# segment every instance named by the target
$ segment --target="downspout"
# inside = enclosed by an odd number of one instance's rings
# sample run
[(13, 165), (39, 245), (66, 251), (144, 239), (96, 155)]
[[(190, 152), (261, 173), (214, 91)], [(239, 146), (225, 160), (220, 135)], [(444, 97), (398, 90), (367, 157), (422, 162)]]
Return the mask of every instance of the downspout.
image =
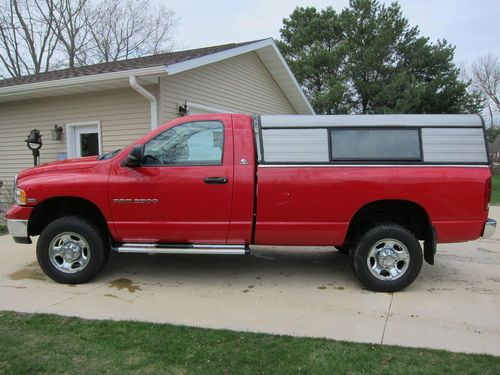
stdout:
[(129, 83), (131, 87), (150, 102), (151, 129), (156, 129), (158, 126), (158, 120), (157, 115), (158, 117), (157, 106), (157, 101), (156, 97), (139, 84), (135, 76), (129, 76)]

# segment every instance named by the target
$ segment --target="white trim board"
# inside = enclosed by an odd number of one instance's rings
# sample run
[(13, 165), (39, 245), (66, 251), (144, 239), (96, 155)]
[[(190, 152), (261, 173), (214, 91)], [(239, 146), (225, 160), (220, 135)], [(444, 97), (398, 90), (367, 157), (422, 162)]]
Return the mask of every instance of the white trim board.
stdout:
[(252, 43), (246, 45), (200, 57), (177, 63), (171, 64), (166, 66), (166, 70), (169, 75), (177, 74), (189, 70), (217, 62), (262, 48), (270, 45), (274, 43), (272, 37), (258, 42)]
[(60, 79), (12, 86), (0, 88), (0, 98), (12, 93), (21, 93), (27, 91), (38, 90), (68, 86), (75, 86), (83, 84), (115, 79), (124, 78), (128, 79), (129, 76), (159, 75), (161, 74), (165, 75), (166, 71), (164, 66), (158, 66), (156, 67), (151, 67), (138, 69), (126, 70), (114, 72), (89, 75), (78, 77)]
[(306, 97), (299, 84), (294, 75), (291, 71), (289, 67), (274, 41), (273, 40), (272, 46), (286, 70), (290, 78), (297, 89), (300, 93), (302, 97), (309, 109), (312, 115), (316, 114), (310, 103)]
[(99, 154), (102, 154), (102, 150), (101, 121), (99, 120), (93, 120), (89, 121), (78, 122), (68, 123), (65, 124), (65, 128), (67, 147), (67, 158), (75, 158), (76, 156), (74, 151), (76, 147), (74, 140), (75, 131), (77, 127), (90, 126), (97, 126), (98, 140)]

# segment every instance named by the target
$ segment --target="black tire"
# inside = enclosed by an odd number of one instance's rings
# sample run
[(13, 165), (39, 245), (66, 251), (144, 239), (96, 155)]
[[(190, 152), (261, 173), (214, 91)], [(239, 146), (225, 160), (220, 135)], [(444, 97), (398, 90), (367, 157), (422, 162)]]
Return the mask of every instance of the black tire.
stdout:
[[(354, 249), (353, 260), (353, 266), (355, 273), (363, 285), (370, 290), (380, 292), (394, 292), (402, 290), (409, 286), (416, 278), (421, 270), (423, 257), (421, 246), (415, 236), (408, 230), (400, 225), (390, 224), (384, 224), (371, 229), (362, 236)], [(388, 257), (380, 257), (374, 255), (379, 255), (381, 250), (388, 248)], [(407, 260), (399, 259), (404, 258), (404, 254), (408, 255)], [(397, 274), (391, 275), (388, 269)], [(371, 266), (367, 265), (370, 261)]]
[[(94, 278), (105, 265), (108, 259), (109, 253), (109, 246), (103, 231), (97, 226), (83, 217), (77, 216), (66, 216), (53, 221), (47, 225), (41, 233), (37, 243), (37, 250), (36, 248), (38, 262), (43, 271), (53, 280), (60, 283), (71, 284), (78, 284), (87, 282)], [(67, 263), (63, 255), (55, 256), (50, 254), (50, 249), (56, 247), (55, 244), (62, 244), (63, 249), (65, 242), (76, 246), (75, 253), (71, 253), (71, 249), (68, 250), (70, 255), (76, 258)], [(64, 271), (65, 266), (69, 267)]]
[(335, 246), (335, 248), (338, 252), (342, 254), (347, 254), (345, 255), (349, 254), (349, 248), (347, 247), (339, 246)]

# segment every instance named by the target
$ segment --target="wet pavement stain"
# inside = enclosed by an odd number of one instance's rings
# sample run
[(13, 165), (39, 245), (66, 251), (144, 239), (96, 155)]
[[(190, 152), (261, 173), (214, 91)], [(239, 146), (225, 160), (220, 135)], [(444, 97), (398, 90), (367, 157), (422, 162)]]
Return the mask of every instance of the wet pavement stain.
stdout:
[(495, 251), (484, 248), (477, 248), (478, 251), (488, 253), (495, 253)]
[(472, 287), (470, 288), (465, 288), (465, 290), (471, 292), (475, 294), (485, 294), (492, 295), (497, 294), (494, 290), (483, 288), (476, 287)]
[(124, 278), (120, 278), (112, 281), (107, 285), (111, 288), (115, 288), (119, 290), (126, 289), (131, 293), (133, 293), (139, 290), (142, 290), (140, 286), (138, 285), (134, 285), (134, 283), (132, 280)]
[(438, 291), (436, 292), (443, 291), (447, 292), (451, 291), (454, 291), (454, 289), (448, 288), (428, 288), (427, 291), (431, 293), (435, 292)]
[(33, 280), (46, 280), (47, 278), (43, 272), (39, 267), (37, 262), (35, 262), (28, 265), (24, 268), (13, 273), (8, 276), (12, 280), (24, 280), (28, 279)]

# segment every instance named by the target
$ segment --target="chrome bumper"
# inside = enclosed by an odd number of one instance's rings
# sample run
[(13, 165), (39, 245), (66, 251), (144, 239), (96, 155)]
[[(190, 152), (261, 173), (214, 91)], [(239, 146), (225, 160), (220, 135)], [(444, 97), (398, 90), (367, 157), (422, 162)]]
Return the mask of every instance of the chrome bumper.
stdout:
[(7, 219), (7, 225), (9, 233), (12, 237), (18, 237), (25, 238), (29, 237), (28, 234), (28, 220), (11, 220)]
[(497, 222), (494, 219), (488, 218), (485, 224), (482, 236), (480, 237), (484, 238), (488, 238), (492, 237), (495, 231)]

